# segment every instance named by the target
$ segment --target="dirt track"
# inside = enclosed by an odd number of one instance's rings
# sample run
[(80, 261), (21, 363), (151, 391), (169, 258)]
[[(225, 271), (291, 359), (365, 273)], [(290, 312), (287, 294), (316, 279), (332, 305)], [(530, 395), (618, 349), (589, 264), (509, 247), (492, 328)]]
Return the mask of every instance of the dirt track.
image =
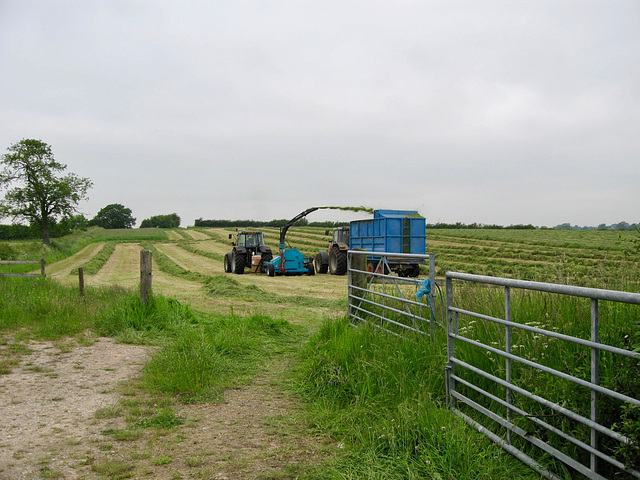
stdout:
[[(317, 460), (332, 448), (299, 425), (295, 417), (299, 409), (296, 399), (285, 391), (279, 382), (286, 364), (277, 360), (247, 387), (227, 392), (223, 404), (180, 405), (173, 408), (184, 422), (174, 430), (158, 436), (150, 431), (131, 441), (116, 441), (100, 432), (125, 427), (123, 416), (104, 418), (98, 413), (117, 409), (122, 387), (138, 375), (150, 352), (148, 347), (115, 344), (112, 339), (100, 339), (92, 345), (80, 346), (73, 342), (63, 346), (45, 342), (28, 344), (32, 354), (22, 356), (22, 363), (7, 375), (0, 375), (0, 431), (8, 433), (0, 442), (0, 479), (31, 479), (44, 478), (91, 479), (110, 478), (104, 471), (111, 466), (121, 466), (126, 478), (151, 478), (171, 480), (180, 478), (243, 479), (265, 475), (269, 478), (290, 478), (289, 469)], [(255, 285), (278, 298), (301, 296), (322, 299), (335, 299), (344, 293), (345, 278), (332, 276), (271, 277), (261, 274), (225, 276), (222, 263), (186, 250), (174, 243), (159, 243), (155, 247), (183, 268), (206, 275), (231, 278), (241, 285)], [(202, 283), (166, 274), (154, 263), (153, 290), (190, 304), (199, 310), (226, 313), (264, 313), (298, 322), (321, 311), (337, 315), (325, 309), (278, 302), (253, 302), (249, 299), (205, 295)], [(139, 283), (139, 243), (118, 244), (112, 256), (95, 276), (85, 276), (86, 286), (118, 285), (133, 288)], [(86, 247), (68, 259), (48, 266), (47, 270), (55, 280), (73, 284), (78, 279), (69, 272), (85, 263), (103, 247), (100, 243)], [(220, 254), (229, 250), (227, 245), (197, 231), (193, 245), (200, 250)]]
[(245, 388), (227, 392), (224, 403), (216, 404), (179, 405), (173, 408), (183, 424), (158, 436), (154, 431), (144, 430), (140, 437), (124, 441), (115, 441), (106, 431), (125, 428), (126, 423), (122, 417), (99, 414), (118, 410), (121, 386), (138, 374), (152, 348), (118, 344), (111, 339), (101, 337), (94, 345), (61, 350), (49, 342), (30, 342), (29, 347), (32, 351), (12, 373), (0, 376), (0, 430), (3, 434), (0, 444), (0, 480), (21, 480), (47, 478), (84, 479), (108, 478), (103, 472), (118, 466), (132, 478), (151, 478), (165, 480), (185, 478), (244, 479), (270, 473), (275, 479), (291, 465), (304, 464), (318, 456), (326, 444), (294, 424), (298, 406), (296, 400), (274, 382), (286, 364), (277, 363)]

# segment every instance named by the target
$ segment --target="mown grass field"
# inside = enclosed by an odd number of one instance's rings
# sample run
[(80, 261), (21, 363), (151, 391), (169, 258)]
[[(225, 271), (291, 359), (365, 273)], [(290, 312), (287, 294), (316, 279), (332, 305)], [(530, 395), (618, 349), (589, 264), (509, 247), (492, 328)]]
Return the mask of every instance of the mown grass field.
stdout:
[[(639, 237), (637, 232), (552, 230), (427, 229), (425, 250), (436, 255), (437, 277), (443, 277), (446, 270), (566, 284), (638, 291), (639, 261), (640, 255), (633, 253), (632, 239)], [(139, 229), (117, 230), (91, 229), (74, 243), (66, 239), (54, 239), (55, 249), (46, 249), (37, 242), (0, 242), (0, 257), (7, 259), (37, 259), (44, 257), (51, 264), (47, 270), (59, 280), (68, 281), (69, 274), (76, 275), (78, 266), (85, 266), (85, 274), (94, 275), (108, 263), (112, 273), (98, 277), (96, 281), (108, 283), (118, 275), (134, 281), (137, 264), (127, 265), (125, 261), (120, 267), (114, 267), (114, 243), (157, 249), (159, 256), (166, 256), (169, 261), (161, 264), (159, 270), (187, 281), (184, 270), (208, 276), (222, 274), (223, 256), (231, 247), (228, 235), (234, 232), (233, 228), (165, 229)], [(321, 249), (325, 249), (332, 236), (324, 227), (294, 227), (287, 234), (287, 246), (298, 249), (306, 256), (313, 256)], [(269, 288), (262, 275), (232, 276), (243, 285), (254, 284), (273, 293), (292, 294), (290, 284), (304, 284), (304, 277), (287, 278), (285, 283), (270, 279), (276, 288)], [(325, 290), (342, 284), (328, 280), (326, 276), (316, 275), (315, 282), (319, 287), (316, 292), (303, 288), (304, 293), (312, 297), (321, 296)], [(279, 239), (279, 230), (275, 228), (264, 228), (265, 240), (276, 252)], [(103, 249), (102, 260), (86, 264)], [(171, 264), (178, 266), (183, 271), (172, 270)], [(118, 248), (115, 257), (121, 256)]]
[[(167, 327), (170, 337), (153, 329), (147, 316), (156, 314), (138, 310), (129, 296), (122, 307), (113, 307), (113, 297), (104, 307), (109, 311), (96, 314), (97, 323), (76, 323), (68, 334), (77, 335), (87, 327), (126, 341), (164, 345), (163, 352), (154, 362), (155, 385), (168, 384), (162, 394), (208, 401), (202, 391), (217, 391), (231, 386), (224, 380), (219, 386), (207, 387), (208, 377), (196, 373), (210, 364), (201, 360), (211, 355), (248, 352), (243, 334), (232, 333), (237, 345), (223, 342), (230, 318), (265, 318), (296, 325), (296, 347), (288, 348), (288, 355), (298, 357), (290, 379), (309, 408), (308, 425), (331, 436), (344, 449), (320, 470), (268, 478), (538, 478), (501, 451), (462, 425), (443, 408), (444, 388), (442, 369), (445, 352), (430, 342), (415, 350), (415, 340), (392, 339), (361, 329), (346, 329), (346, 277), (323, 275), (291, 277), (268, 277), (263, 274), (225, 275), (222, 259), (232, 246), (228, 237), (235, 229), (211, 228), (190, 229), (105, 231), (96, 228), (74, 239), (57, 239), (49, 250), (34, 242), (0, 243), (0, 255), (23, 259), (47, 258), (47, 275), (72, 291), (76, 287), (78, 267), (84, 268), (87, 288), (119, 285), (132, 292), (139, 281), (139, 253), (144, 247), (153, 251), (153, 291), (198, 312), (197, 316), (181, 310), (179, 325)], [(639, 292), (639, 254), (633, 251), (635, 232), (534, 230), (446, 230), (427, 230), (427, 253), (435, 254), (438, 280), (447, 270)], [(326, 247), (331, 237), (324, 228), (292, 227), (287, 234), (288, 245), (311, 257)], [(36, 331), (63, 335), (66, 328), (53, 321), (49, 327), (31, 319)], [(249, 378), (263, 366), (257, 358), (265, 354), (259, 350), (239, 376)], [(636, 339), (637, 311), (624, 320), (625, 335)], [(264, 228), (266, 242), (276, 251), (280, 232), (275, 228)], [(197, 357), (185, 367), (171, 362), (176, 352)], [(471, 292), (469, 301), (489, 305), (494, 301), (481, 292)], [(192, 381), (181, 373), (168, 380), (164, 372), (185, 372), (185, 368), (196, 372)], [(2, 327), (5, 336), (19, 328), (20, 317)], [(223, 332), (215, 335), (214, 347), (202, 330)], [(252, 322), (273, 328), (272, 321)], [(175, 394), (176, 381), (186, 381)], [(118, 322), (131, 317), (135, 320), (124, 325)], [(557, 315), (561, 323), (568, 310)], [(44, 307), (34, 306), (34, 316)], [(170, 305), (163, 310), (172, 312), (175, 306)], [(563, 360), (563, 351), (555, 354)]]

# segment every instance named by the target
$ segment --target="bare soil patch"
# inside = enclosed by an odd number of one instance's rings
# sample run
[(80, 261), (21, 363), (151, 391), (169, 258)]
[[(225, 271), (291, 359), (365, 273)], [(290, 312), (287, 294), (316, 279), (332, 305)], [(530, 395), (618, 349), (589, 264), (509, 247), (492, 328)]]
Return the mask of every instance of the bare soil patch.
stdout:
[(116, 388), (119, 383), (137, 374), (148, 357), (149, 349), (145, 347), (116, 344), (112, 339), (101, 338), (91, 346), (61, 349), (50, 342), (31, 342), (27, 345), (31, 353), (23, 356), (20, 365), (10, 373), (0, 376), (0, 430), (3, 434), (0, 443), (0, 479), (16, 479), (41, 478), (44, 471), (60, 471), (60, 478), (79, 478), (89, 469), (79, 464), (94, 456), (102, 436), (100, 432), (109, 428), (123, 428), (123, 419), (97, 420), (94, 416), (99, 409), (116, 404), (119, 398)]
[(0, 376), (0, 431), (4, 432), (0, 445), (0, 479), (9, 480), (46, 478), (87, 479), (109, 478), (109, 472), (120, 471), (128, 478), (178, 479), (182, 478), (235, 479), (258, 478), (288, 478), (303, 465), (319, 461), (333, 448), (328, 441), (312, 435), (295, 421), (300, 407), (295, 397), (288, 394), (276, 383), (287, 363), (279, 360), (246, 387), (227, 392), (223, 403), (172, 406), (183, 424), (170, 430), (144, 429), (138, 437), (121, 441), (104, 432), (126, 428), (127, 424), (122, 415), (95, 415), (106, 410), (116, 411), (123, 398), (118, 392), (136, 376), (149, 357), (152, 348), (117, 344), (112, 339), (101, 338), (92, 345), (61, 349), (48, 342), (31, 342), (28, 347), (31, 351), (10, 374)]

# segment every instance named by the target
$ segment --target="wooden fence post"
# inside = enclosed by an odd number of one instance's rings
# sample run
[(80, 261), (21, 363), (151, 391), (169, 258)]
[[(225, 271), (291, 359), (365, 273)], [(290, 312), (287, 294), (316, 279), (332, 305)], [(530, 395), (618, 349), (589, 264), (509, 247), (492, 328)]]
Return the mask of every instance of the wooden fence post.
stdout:
[(79, 269), (78, 267), (79, 283), (79, 289), (81, 296), (84, 296), (84, 274), (83, 269), (81, 266)]
[(45, 268), (46, 262), (44, 258), (43, 257), (40, 261), (41, 271), (41, 275), (44, 279), (45, 275), (46, 277), (45, 272)]
[(152, 251), (143, 248), (140, 253), (140, 298), (143, 303), (148, 303), (150, 296), (152, 293)]

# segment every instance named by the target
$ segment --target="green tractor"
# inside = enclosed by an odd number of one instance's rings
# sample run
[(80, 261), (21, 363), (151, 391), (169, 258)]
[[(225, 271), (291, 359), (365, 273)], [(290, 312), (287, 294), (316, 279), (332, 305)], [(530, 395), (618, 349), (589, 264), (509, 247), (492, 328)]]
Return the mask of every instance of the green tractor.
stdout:
[[(237, 232), (235, 241), (232, 242), (233, 248), (231, 252), (225, 254), (224, 261), (224, 269), (226, 273), (243, 274), (247, 266), (251, 271), (258, 272), (264, 272), (265, 265), (270, 262), (273, 256), (271, 248), (264, 244), (264, 237), (262, 232), (245, 230)], [(233, 234), (229, 234), (229, 239), (233, 239)]]

